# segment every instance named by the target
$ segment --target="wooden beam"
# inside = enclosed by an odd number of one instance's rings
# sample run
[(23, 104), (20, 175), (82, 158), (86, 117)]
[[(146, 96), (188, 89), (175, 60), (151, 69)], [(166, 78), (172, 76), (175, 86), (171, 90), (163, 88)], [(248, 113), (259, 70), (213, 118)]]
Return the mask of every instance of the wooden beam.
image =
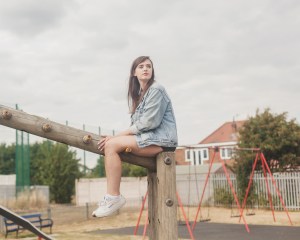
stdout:
[[(22, 111), (13, 109), (2, 105), (0, 105), (0, 124), (11, 128), (27, 132), (31, 134), (62, 143), (91, 152), (98, 154), (104, 154), (101, 152), (97, 149), (97, 142), (103, 137), (96, 134), (78, 129), (51, 121), (48, 119), (33, 115), (27, 113)], [(122, 161), (144, 167), (152, 171), (156, 171), (156, 163), (155, 158), (139, 157), (129, 153), (122, 153), (121, 156)]]

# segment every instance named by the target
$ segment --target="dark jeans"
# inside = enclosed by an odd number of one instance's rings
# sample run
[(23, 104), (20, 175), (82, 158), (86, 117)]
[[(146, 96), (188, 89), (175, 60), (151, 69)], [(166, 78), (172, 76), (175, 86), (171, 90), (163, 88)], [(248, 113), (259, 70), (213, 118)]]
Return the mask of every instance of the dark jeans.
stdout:
[(174, 152), (176, 149), (176, 147), (162, 147), (164, 153), (165, 152)]

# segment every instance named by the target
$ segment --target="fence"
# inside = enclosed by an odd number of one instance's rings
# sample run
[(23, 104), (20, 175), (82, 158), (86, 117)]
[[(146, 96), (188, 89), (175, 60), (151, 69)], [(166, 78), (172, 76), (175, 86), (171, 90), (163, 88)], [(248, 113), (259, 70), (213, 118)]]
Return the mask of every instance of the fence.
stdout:
[[(196, 206), (199, 204), (202, 192), (203, 192), (206, 178), (206, 174), (182, 174), (176, 176), (176, 183), (177, 191), (181, 199), (182, 204), (186, 206)], [(214, 191), (212, 178), (210, 178), (205, 190), (203, 198), (203, 204), (206, 205), (213, 205), (213, 191)]]
[[(300, 172), (286, 172), (284, 173), (274, 173), (273, 176), (276, 186), (279, 191), (286, 206), (288, 210), (300, 210)], [(268, 186), (272, 197), (272, 202), (275, 210), (283, 210), (283, 207), (276, 189), (273, 184), (271, 177), (268, 175), (264, 177), (263, 173), (255, 173), (253, 179), (254, 193), (252, 203), (252, 207), (261, 208), (265, 208), (269, 207), (268, 192)], [(233, 201), (231, 191), (228, 184), (225, 174), (213, 174), (211, 180), (213, 183), (214, 195), (213, 197), (215, 206), (229, 204)], [(236, 181), (235, 175), (231, 174), (230, 177), (236, 192), (238, 191)]]
[[(215, 173), (217, 174), (211, 174), (204, 193), (202, 205), (217, 206), (221, 206), (230, 207), (236, 205), (227, 180), (225, 174)], [(176, 181), (177, 191), (184, 206), (198, 206), (201, 196), (203, 192), (206, 174), (185, 174), (185, 175), (176, 175)], [(289, 173), (274, 173), (273, 176), (286, 206), (288, 210), (300, 210), (300, 172), (291, 172)], [(87, 203), (95, 203), (105, 194), (106, 184), (106, 178), (101, 179), (81, 179), (76, 182), (76, 202), (78, 206), (83, 206)], [(128, 205), (139, 207), (140, 202), (147, 190), (147, 183), (146, 178), (122, 178), (122, 190), (128, 201)], [(267, 185), (263, 173), (256, 173), (253, 179), (254, 193), (252, 197), (252, 203), (250, 207), (261, 208), (269, 208)], [(269, 176), (267, 177), (268, 183), (272, 197), (272, 202), (276, 210), (283, 210), (280, 200)], [(238, 192), (235, 174), (230, 174), (230, 179), (234, 186), (235, 192)]]
[[(300, 210), (300, 172), (289, 172), (287, 173), (274, 173), (273, 176), (277, 187), (288, 210)], [(263, 194), (263, 199), (268, 199), (268, 193), (265, 179), (262, 173), (256, 174), (254, 179), (256, 195)], [(272, 183), (272, 181), (269, 176), (268, 183), (272, 197), (272, 201), (275, 209), (280, 210), (284, 210), (280, 202), (280, 199), (276, 191), (276, 189)]]
[[(210, 181), (211, 181), (213, 186), (212, 197), (214, 206), (230, 206), (235, 204), (234, 198), (230, 188), (230, 186), (228, 182), (225, 174), (213, 174), (211, 177)], [(234, 174), (229, 174), (230, 181), (232, 182), (234, 189), (234, 190), (237, 194), (238, 192), (236, 177)]]

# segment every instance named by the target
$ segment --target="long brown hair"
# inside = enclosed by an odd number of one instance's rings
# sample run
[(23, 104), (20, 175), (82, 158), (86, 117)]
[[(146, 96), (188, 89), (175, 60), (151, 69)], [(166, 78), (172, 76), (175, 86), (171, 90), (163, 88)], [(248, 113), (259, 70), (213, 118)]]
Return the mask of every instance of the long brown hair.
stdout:
[[(129, 80), (128, 91), (128, 104), (130, 113), (134, 113), (140, 101), (146, 92), (149, 87), (153, 84), (155, 77), (153, 63), (149, 56), (140, 56), (134, 60), (131, 67)], [(136, 76), (134, 76), (135, 72), (136, 69), (138, 65), (147, 60), (151, 61), (152, 67), (152, 74), (151, 78), (148, 82), (146, 88), (141, 94), (140, 90), (140, 84)]]

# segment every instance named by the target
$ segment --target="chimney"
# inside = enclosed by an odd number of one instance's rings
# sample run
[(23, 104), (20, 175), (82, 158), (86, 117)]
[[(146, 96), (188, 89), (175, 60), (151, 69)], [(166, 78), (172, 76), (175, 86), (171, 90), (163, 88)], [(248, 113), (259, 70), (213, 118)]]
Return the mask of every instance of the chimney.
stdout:
[(233, 119), (231, 126), (232, 126), (234, 132), (237, 132), (237, 124), (234, 118)]

